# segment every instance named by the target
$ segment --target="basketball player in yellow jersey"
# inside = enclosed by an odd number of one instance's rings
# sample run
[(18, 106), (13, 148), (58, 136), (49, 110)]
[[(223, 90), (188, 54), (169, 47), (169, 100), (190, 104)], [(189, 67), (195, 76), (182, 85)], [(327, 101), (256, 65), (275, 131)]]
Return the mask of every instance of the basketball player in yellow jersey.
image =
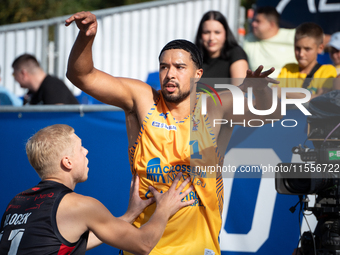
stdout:
[[(170, 219), (161, 239), (151, 253), (156, 255), (163, 254), (174, 254), (207, 255), (220, 254), (218, 238), (221, 227), (221, 214), (223, 206), (223, 181), (221, 176), (212, 174), (195, 172), (191, 165), (212, 165), (221, 164), (232, 132), (232, 127), (225, 125), (212, 126), (208, 119), (231, 119), (235, 122), (240, 122), (252, 119), (280, 119), (280, 107), (271, 116), (254, 116), (245, 105), (245, 114), (233, 116), (232, 97), (230, 93), (220, 94), (223, 103), (221, 107), (210, 107), (214, 103), (212, 99), (207, 98), (207, 115), (201, 115), (201, 105), (202, 95), (196, 93), (196, 83), (191, 83), (192, 78), (199, 80), (203, 73), (202, 66), (202, 57), (196, 46), (190, 42), (183, 40), (176, 40), (169, 43), (162, 49), (159, 58), (160, 63), (159, 72), (161, 91), (156, 91), (142, 81), (126, 78), (114, 77), (95, 68), (92, 59), (92, 46), (97, 30), (96, 16), (88, 12), (80, 12), (66, 20), (66, 26), (75, 21), (80, 31), (70, 54), (67, 75), (73, 84), (92, 96), (105, 103), (120, 107), (125, 111), (129, 148), (129, 155), (132, 174), (138, 173), (140, 178), (140, 196), (144, 199), (148, 199), (151, 195), (147, 189), (148, 185), (152, 185), (160, 192), (165, 192), (171, 184), (176, 173), (183, 172), (183, 179), (190, 178), (194, 189), (184, 200), (196, 199), (192, 206), (180, 210)], [(247, 78), (259, 78), (254, 80), (245, 79), (241, 87), (244, 92), (249, 87), (253, 87), (253, 93), (255, 97), (255, 108), (259, 110), (265, 110), (270, 108), (272, 104), (272, 92), (268, 85), (268, 75), (273, 72), (273, 69), (261, 73), (263, 67), (259, 67), (255, 72), (247, 71)], [(148, 206), (136, 220), (134, 224), (138, 227), (148, 221), (154, 210), (154, 206)]]

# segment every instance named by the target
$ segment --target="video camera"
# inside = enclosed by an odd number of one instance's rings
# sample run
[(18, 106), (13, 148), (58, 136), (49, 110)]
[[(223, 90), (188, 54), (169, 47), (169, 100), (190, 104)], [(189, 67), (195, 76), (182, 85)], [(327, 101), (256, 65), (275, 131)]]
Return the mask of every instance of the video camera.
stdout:
[[(299, 154), (301, 159), (305, 163), (281, 163), (284, 165), (289, 165), (289, 169), (293, 169), (293, 171), (285, 172), (277, 172), (275, 175), (275, 186), (278, 193), (292, 195), (299, 195), (301, 207), (305, 211), (310, 211), (316, 216), (318, 223), (314, 233), (306, 232), (301, 236), (301, 251), (303, 255), (318, 254), (316, 255), (340, 254), (340, 147), (340, 91), (333, 91), (309, 101), (309, 111), (313, 114), (307, 118), (308, 126), (307, 139), (313, 142), (314, 148), (309, 148), (303, 144), (292, 148), (292, 154)], [(309, 206), (308, 194), (317, 194), (314, 206)]]

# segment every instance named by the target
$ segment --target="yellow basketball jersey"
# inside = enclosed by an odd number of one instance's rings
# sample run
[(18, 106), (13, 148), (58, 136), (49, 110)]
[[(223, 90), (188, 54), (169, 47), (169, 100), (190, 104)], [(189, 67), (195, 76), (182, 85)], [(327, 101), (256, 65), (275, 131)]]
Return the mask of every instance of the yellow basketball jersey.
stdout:
[[(190, 177), (192, 182), (185, 189), (192, 184), (195, 188), (183, 200), (195, 199), (195, 203), (191, 206), (183, 208), (170, 218), (163, 235), (151, 254), (187, 254), (191, 255), (220, 254), (218, 238), (221, 226), (221, 216), (223, 204), (223, 182), (220, 173), (204, 171), (209, 166), (222, 165), (222, 158), (218, 151), (216, 141), (207, 115), (201, 115), (201, 94), (197, 93), (195, 109), (192, 114), (185, 119), (177, 122), (172, 116), (161, 95), (144, 120), (136, 143), (129, 150), (129, 156), (132, 172), (137, 172), (140, 178), (140, 196), (144, 199), (150, 198), (153, 194), (148, 190), (148, 186), (153, 185), (160, 193), (167, 192), (178, 172), (183, 172), (181, 182)], [(147, 222), (154, 212), (156, 203), (145, 209), (133, 224), (138, 228)]]

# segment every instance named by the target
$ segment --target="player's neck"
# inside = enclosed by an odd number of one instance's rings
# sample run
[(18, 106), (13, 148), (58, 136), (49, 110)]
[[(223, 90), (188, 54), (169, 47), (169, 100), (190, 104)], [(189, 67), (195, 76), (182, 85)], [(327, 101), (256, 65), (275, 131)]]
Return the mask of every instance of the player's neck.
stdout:
[(191, 101), (191, 96), (188, 96), (188, 97), (179, 103), (165, 102), (171, 114), (176, 121), (180, 121), (188, 117), (190, 113)]
[(174, 103), (166, 102), (168, 108), (171, 113), (171, 114), (176, 121), (180, 121), (186, 118), (190, 113), (190, 104), (185, 101), (189, 101), (190, 100), (185, 100), (179, 103)]
[(45, 181), (52, 181), (60, 183), (64, 185), (72, 190), (76, 189), (75, 188), (75, 184), (70, 178), (66, 178), (58, 176), (59, 177), (56, 176), (52, 177), (47, 177), (42, 180)]

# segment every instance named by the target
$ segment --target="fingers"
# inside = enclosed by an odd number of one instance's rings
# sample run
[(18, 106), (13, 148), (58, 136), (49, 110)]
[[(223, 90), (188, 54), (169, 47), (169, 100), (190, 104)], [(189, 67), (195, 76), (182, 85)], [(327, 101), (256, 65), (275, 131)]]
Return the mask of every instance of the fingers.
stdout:
[(260, 74), (261, 77), (266, 77), (275, 71), (275, 68), (273, 67), (269, 69), (270, 70), (265, 71)]
[[(186, 190), (182, 193), (181, 193), (190, 181), (190, 177), (188, 177), (182, 182), (180, 186), (176, 189), (176, 187), (179, 181), (182, 176), (182, 172), (179, 172), (173, 182), (171, 186), (167, 192), (174, 192), (178, 194), (180, 199), (182, 199), (191, 192), (194, 188), (192, 185)], [(149, 189), (156, 199), (160, 194), (153, 186), (149, 186)]]
[(195, 203), (195, 200), (189, 200), (191, 201), (186, 201), (181, 203), (181, 208), (191, 205)]
[(71, 17), (65, 20), (65, 26), (69, 26), (75, 19), (74, 20), (74, 16), (71, 16)]
[(273, 67), (268, 70), (262, 72), (262, 71), (264, 67), (261, 64), (253, 73), (250, 69), (248, 70), (247, 71), (247, 76), (248, 78), (253, 77), (253, 78), (257, 77), (264, 78), (266, 77), (275, 71), (275, 68)]
[(135, 179), (135, 175), (132, 175), (132, 177), (130, 185), (130, 190), (134, 187)]
[(94, 15), (90, 13), (89, 14), (88, 16), (83, 16), (79, 15), (79, 17), (82, 17), (78, 19), (83, 19), (82, 22), (82, 24), (86, 25), (87, 24), (94, 22), (95, 18), (94, 20)]
[(263, 69), (263, 67), (261, 64), (254, 72), (254, 76), (259, 76), (261, 73)]
[(177, 185), (182, 175), (182, 172), (179, 172), (176, 177), (174, 181), (173, 182), (173, 183), (170, 188), (169, 191), (172, 190), (176, 189), (174, 190), (176, 190)]
[[(179, 190), (181, 192), (190, 181), (190, 176), (188, 176), (183, 183), (179, 186), (177, 190)], [(177, 177), (179, 174), (175, 177), (177, 178)]]
[(137, 191), (139, 190), (139, 178), (138, 174), (135, 174), (133, 180), (133, 184), (132, 182), (133, 188), (136, 192)]
[(264, 78), (267, 79), (265, 80), (269, 82), (267, 83), (279, 84), (280, 82), (280, 81), (273, 79), (269, 77)]
[(180, 198), (181, 200), (189, 194), (194, 188), (192, 185), (190, 187), (181, 194), (180, 193)]
[(90, 12), (79, 12), (73, 15), (69, 18), (65, 20), (65, 25), (68, 26), (74, 21), (75, 21), (78, 27), (81, 31), (84, 31), (87, 36), (91, 36), (96, 34), (96, 26), (97, 28), (96, 16)]
[(80, 19), (83, 19), (84, 18), (86, 13), (84, 12), (79, 12), (73, 15), (69, 18), (65, 20), (65, 24), (66, 26), (70, 25), (73, 21)]
[(152, 186), (149, 186), (149, 189), (150, 191), (154, 196), (155, 197), (161, 194)]
[(155, 201), (156, 203), (156, 201), (155, 197), (150, 197), (152, 198), (149, 198), (145, 200), (142, 201), (145, 202), (145, 207), (146, 207), (154, 203)]

